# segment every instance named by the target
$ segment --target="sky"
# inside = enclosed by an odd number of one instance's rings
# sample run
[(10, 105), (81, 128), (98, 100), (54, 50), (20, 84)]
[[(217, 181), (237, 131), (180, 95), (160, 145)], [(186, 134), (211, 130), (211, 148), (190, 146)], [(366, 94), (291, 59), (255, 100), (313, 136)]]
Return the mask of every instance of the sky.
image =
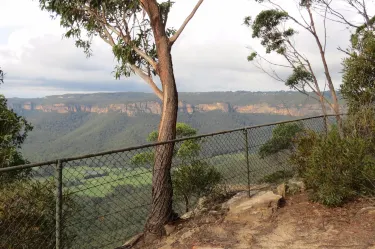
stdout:
[[(0, 88), (0, 92), (7, 97), (40, 97), (68, 93), (117, 92), (132, 91), (151, 92), (147, 84), (137, 76), (115, 80), (113, 72), (116, 62), (109, 45), (97, 38), (93, 40), (93, 56), (87, 59), (81, 48), (76, 48), (72, 39), (62, 38), (65, 30), (60, 27), (58, 19), (52, 20), (49, 13), (39, 10), (38, 0), (1, 0), (0, 31), (0, 67), (6, 72), (5, 83)], [(264, 53), (259, 40), (252, 39), (250, 29), (242, 24), (245, 16), (254, 16), (265, 7), (252, 0), (205, 0), (174, 46), (172, 52), (176, 82), (179, 91), (190, 92), (215, 91), (264, 91), (289, 90), (283, 84), (272, 79), (246, 60), (252, 49)], [(337, 47), (347, 47), (350, 34), (343, 26), (333, 22), (328, 24), (327, 59), (336, 87), (341, 84), (341, 64), (344, 54), (338, 51)], [(296, 44), (312, 63), (320, 80), (324, 85), (324, 74), (316, 45), (311, 37), (302, 30), (296, 29), (300, 32), (296, 40)], [(197, 0), (176, 0), (168, 19), (168, 26), (178, 28), (194, 6)], [(288, 11), (297, 11), (293, 0), (280, 0)], [(288, 69), (275, 68), (282, 77), (287, 77), (290, 72)], [(281, 58), (277, 55), (272, 54), (266, 57), (275, 62), (281, 62)], [(322, 33), (322, 22), (318, 17), (317, 25)]]

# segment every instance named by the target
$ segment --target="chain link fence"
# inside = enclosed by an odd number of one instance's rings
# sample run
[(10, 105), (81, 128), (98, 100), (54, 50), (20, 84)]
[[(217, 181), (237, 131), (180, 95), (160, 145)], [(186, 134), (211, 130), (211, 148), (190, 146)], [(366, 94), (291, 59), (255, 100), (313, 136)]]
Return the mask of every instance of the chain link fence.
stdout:
[[(60, 160), (0, 169), (0, 179), (6, 179), (9, 174), (21, 171), (28, 171), (23, 180), (5, 181), (0, 186), (0, 248), (73, 248), (114, 248), (120, 246), (130, 237), (142, 231), (147, 218), (151, 203), (153, 156), (156, 144), (148, 145)], [(172, 160), (172, 172), (192, 160), (202, 162), (213, 167), (222, 174), (221, 185), (228, 191), (248, 190), (266, 176), (281, 170), (290, 170), (287, 152), (264, 158), (259, 155), (259, 149), (272, 138), (273, 130), (280, 125), (297, 123), (305, 128), (320, 132), (325, 132), (324, 116), (309, 118), (252, 127), (181, 139), (173, 141), (175, 154)], [(193, 144), (199, 144), (198, 149), (189, 158), (183, 157), (183, 152)], [(174, 209), (182, 214), (184, 209), (182, 204), (176, 199)], [(331, 124), (335, 121), (331, 115), (328, 119)]]

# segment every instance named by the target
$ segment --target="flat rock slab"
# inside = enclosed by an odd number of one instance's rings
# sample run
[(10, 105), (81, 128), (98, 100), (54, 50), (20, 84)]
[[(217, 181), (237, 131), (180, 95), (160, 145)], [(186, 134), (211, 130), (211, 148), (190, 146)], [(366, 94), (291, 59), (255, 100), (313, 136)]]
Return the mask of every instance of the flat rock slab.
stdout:
[(250, 198), (242, 198), (229, 205), (229, 213), (236, 214), (238, 214), (246, 211), (252, 208), (257, 209), (261, 208), (268, 209), (277, 208), (279, 204), (280, 198), (281, 200), (283, 196), (275, 194), (271, 191), (261, 191), (254, 196)]

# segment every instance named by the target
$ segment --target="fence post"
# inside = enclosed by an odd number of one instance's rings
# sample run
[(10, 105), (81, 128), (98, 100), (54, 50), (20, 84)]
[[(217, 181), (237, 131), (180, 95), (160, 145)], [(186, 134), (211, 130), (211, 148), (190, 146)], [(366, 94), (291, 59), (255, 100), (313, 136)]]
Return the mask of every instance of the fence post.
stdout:
[(56, 236), (56, 243), (55, 248), (58, 249), (62, 249), (61, 241), (62, 241), (61, 235), (62, 231), (62, 226), (61, 222), (62, 216), (62, 195), (63, 197), (62, 188), (62, 175), (63, 169), (61, 160), (57, 160), (56, 171), (56, 177), (55, 175), (56, 181), (56, 218)]
[(250, 171), (249, 156), (249, 152), (248, 148), (249, 148), (248, 138), (247, 129), (244, 129), (243, 131), (245, 138), (245, 153), (247, 168), (247, 177), (248, 191), (248, 195), (250, 198)]

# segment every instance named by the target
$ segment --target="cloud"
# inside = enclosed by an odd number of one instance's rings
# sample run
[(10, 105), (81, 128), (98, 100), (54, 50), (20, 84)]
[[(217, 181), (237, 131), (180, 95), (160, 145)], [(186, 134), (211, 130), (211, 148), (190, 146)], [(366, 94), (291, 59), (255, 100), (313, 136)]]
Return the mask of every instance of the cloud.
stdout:
[[(59, 25), (59, 20), (51, 20), (49, 14), (40, 10), (38, 6), (38, 1), (22, 0), (2, 0), (2, 15), (0, 15), (0, 61), (2, 69), (6, 71), (6, 83), (0, 90), (8, 96), (42, 96), (54, 93), (112, 91), (150, 91), (146, 83), (136, 76), (125, 79), (115, 80), (112, 72), (116, 64), (110, 47), (98, 38), (94, 40), (93, 57), (87, 59), (81, 49), (75, 47), (73, 39), (62, 39), (63, 30)], [(245, 0), (236, 0), (235, 4), (231, 1), (220, 0), (210, 1), (206, 0), (202, 5), (175, 45), (172, 52), (176, 79), (180, 91), (207, 91), (248, 90), (255, 91), (278, 90), (286, 90), (285, 86), (273, 80), (259, 70), (246, 60), (250, 47), (260, 51), (264, 51), (257, 40), (251, 39), (251, 31), (242, 24), (244, 17), (250, 15), (255, 16), (263, 7), (253, 1)], [(337, 46), (346, 47), (349, 39), (349, 32), (336, 23), (330, 23), (328, 28), (327, 59), (337, 87), (340, 83), (341, 61), (344, 55), (337, 51)], [(319, 79), (324, 83), (324, 73), (315, 41), (304, 31), (299, 29), (300, 33), (296, 41), (297, 45), (309, 59), (317, 73)], [(194, 0), (180, 0), (175, 4), (169, 17), (169, 25), (178, 28), (195, 4)], [(290, 71), (279, 67), (278, 73), (284, 77), (290, 75)], [(277, 62), (282, 58), (271, 54), (269, 58)], [(322, 22), (317, 20), (317, 28), (322, 32)], [(288, 3), (285, 7), (295, 7)]]

